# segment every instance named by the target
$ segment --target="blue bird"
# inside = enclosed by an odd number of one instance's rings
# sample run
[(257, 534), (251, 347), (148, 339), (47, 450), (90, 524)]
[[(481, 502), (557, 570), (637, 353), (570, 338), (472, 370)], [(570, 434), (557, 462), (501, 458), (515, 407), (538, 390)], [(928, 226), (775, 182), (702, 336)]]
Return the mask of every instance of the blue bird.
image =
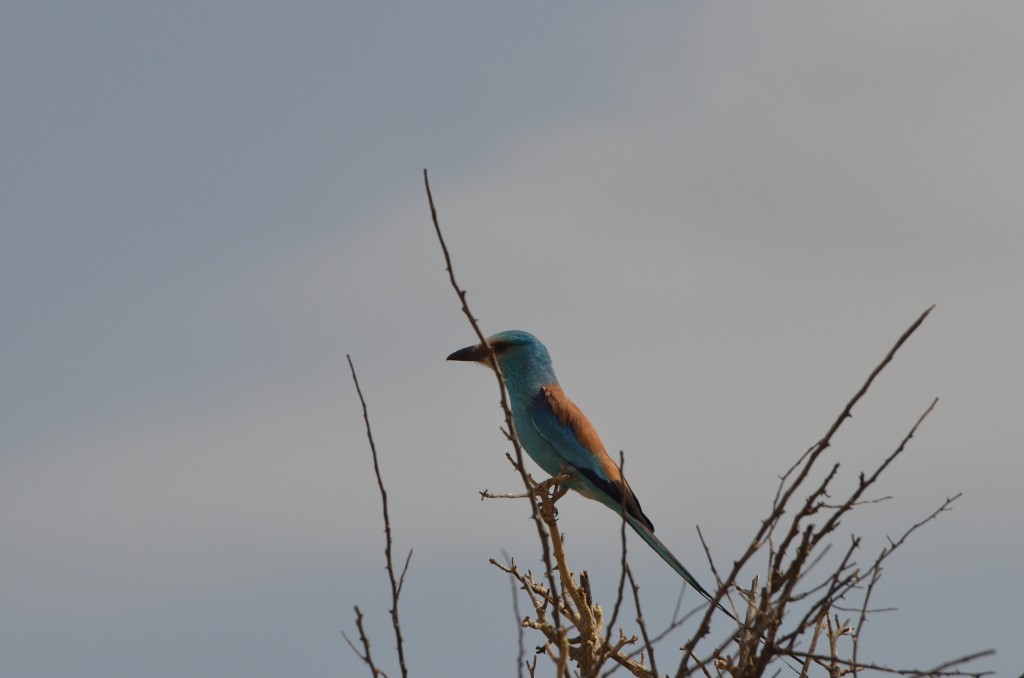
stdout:
[[(635, 532), (688, 583), (710, 602), (714, 599), (655, 535), (653, 523), (644, 513), (636, 496), (616, 465), (607, 453), (595, 429), (587, 417), (564, 393), (554, 373), (550, 356), (545, 346), (533, 335), (523, 331), (511, 330), (493, 335), (486, 340), (494, 350), (510, 396), (514, 428), (524, 449), (541, 468), (552, 476), (564, 474), (571, 476), (563, 485), (603, 504), (622, 516)], [(446, 360), (479, 362), (485, 366), (489, 364), (487, 347), (481, 344), (464, 348), (450, 354)], [(732, 614), (718, 605), (731, 619)]]

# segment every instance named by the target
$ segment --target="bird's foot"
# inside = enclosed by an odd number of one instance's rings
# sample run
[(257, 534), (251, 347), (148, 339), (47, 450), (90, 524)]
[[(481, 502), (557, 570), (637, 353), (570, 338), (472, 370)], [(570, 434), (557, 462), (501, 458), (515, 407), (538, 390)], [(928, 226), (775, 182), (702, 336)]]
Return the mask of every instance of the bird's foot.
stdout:
[(563, 484), (573, 477), (567, 473), (561, 473), (536, 484), (535, 490), (548, 494), (551, 502), (555, 502), (567, 493), (571, 489)]

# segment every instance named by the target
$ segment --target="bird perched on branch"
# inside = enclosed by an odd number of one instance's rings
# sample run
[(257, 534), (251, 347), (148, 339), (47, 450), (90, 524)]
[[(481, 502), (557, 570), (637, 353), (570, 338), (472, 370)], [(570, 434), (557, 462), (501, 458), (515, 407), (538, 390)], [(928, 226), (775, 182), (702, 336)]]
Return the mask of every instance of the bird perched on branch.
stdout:
[[(525, 331), (512, 330), (493, 335), (486, 340), (494, 351), (510, 397), (514, 428), (521, 444), (532, 459), (551, 476), (569, 475), (562, 485), (603, 504), (622, 516), (635, 532), (688, 583), (710, 602), (714, 599), (655, 535), (653, 523), (644, 513), (630, 486), (606, 451), (595, 429), (587, 417), (564, 393), (555, 375), (547, 348), (535, 337)], [(489, 352), (484, 344), (464, 348), (449, 355), (447, 360), (476, 362), (489, 366)], [(719, 604), (719, 609), (734, 617)]]

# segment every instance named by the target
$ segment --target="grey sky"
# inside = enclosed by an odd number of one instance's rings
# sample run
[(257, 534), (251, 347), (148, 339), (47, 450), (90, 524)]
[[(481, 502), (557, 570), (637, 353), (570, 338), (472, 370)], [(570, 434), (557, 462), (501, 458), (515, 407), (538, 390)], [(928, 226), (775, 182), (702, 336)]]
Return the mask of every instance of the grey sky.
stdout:
[[(842, 528), (864, 536), (866, 562), (892, 537), (962, 490), (956, 509), (916, 536), (887, 568), (877, 602), (901, 608), (870, 620), (863, 652), (883, 662), (920, 667), (988, 646), (1000, 652), (984, 665), (1008, 676), (1021, 671), (1018, 574), (1024, 567), (1024, 549), (1014, 511), (1020, 475), (1024, 269), (1023, 8), (1009, 3), (692, 4), (518, 3), (503, 9), (472, 3), (12, 3), (0, 10), (0, 312), (3, 318), (0, 405), (0, 674), (16, 676), (338, 676), (364, 671), (337, 633), (353, 630), (351, 605), (362, 606), (382, 661), (390, 649), (378, 496), (344, 355), (353, 354), (372, 411), (399, 549), (415, 548), (403, 611), (411, 667), (421, 676), (450, 675), (452, 666), (514, 674), (515, 634), (507, 581), (486, 562), (504, 549), (531, 566), (537, 550), (521, 504), (478, 501), (476, 491), (519, 486), (505, 462), (493, 378), (443, 357), (473, 340), (449, 288), (430, 226), (419, 171), (427, 166), (461, 282), (486, 330), (528, 329), (548, 344), (564, 388), (592, 418), (610, 450), (626, 449), (629, 478), (665, 542), (704, 580), (710, 580), (693, 527), (699, 523), (720, 562), (736, 557), (770, 502), (776, 476), (820, 435), (902, 330), (930, 303), (939, 306), (844, 428), (833, 451), (849, 481), (886, 455), (935, 395), (940, 405), (878, 490), (896, 498), (864, 510)], [(616, 520), (598, 505), (569, 497), (561, 514), (575, 564), (590, 568), (599, 594), (610, 602), (618, 561)], [(671, 570), (638, 546), (633, 555), (650, 619), (667, 620), (679, 586)]]

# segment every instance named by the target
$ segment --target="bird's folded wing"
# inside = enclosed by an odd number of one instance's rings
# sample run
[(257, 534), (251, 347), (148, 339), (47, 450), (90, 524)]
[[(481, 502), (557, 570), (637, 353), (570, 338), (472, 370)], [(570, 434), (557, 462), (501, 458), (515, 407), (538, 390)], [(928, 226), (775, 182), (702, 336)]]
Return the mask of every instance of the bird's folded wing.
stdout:
[(584, 414), (565, 394), (557, 384), (549, 384), (540, 390), (530, 408), (530, 420), (538, 434), (551, 446), (553, 452), (561, 458), (567, 468), (577, 471), (580, 476), (592, 485), (592, 489), (604, 496), (591, 497), (617, 510), (624, 505), (627, 512), (653, 530), (653, 526), (642, 510), (633, 492), (622, 476), (617, 466), (608, 455), (594, 427)]

